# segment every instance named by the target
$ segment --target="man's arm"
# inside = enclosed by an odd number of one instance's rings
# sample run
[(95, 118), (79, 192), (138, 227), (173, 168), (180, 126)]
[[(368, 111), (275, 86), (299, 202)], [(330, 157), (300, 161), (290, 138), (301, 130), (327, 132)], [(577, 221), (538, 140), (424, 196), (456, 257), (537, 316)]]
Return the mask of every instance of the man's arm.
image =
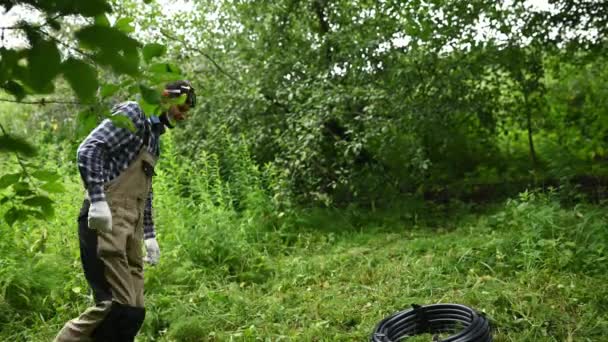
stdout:
[(160, 254), (160, 248), (155, 236), (152, 207), (153, 193), (151, 189), (145, 205), (144, 214), (144, 242), (146, 249), (146, 255), (143, 260), (150, 264), (154, 265), (159, 262)]
[[(127, 144), (139, 143), (139, 139), (135, 133), (125, 128), (118, 127), (113, 124), (111, 120), (105, 119), (102, 123), (97, 126), (87, 137), (78, 148), (77, 155), (78, 165), (81, 177), (88, 191), (91, 202), (105, 201), (105, 195), (103, 189), (104, 178), (103, 169), (103, 165), (106, 155)], [(136, 102), (128, 102), (115, 107), (113, 115), (125, 115), (129, 117), (134, 124), (137, 131), (143, 130), (145, 117)]]
[(153, 217), (152, 200), (153, 202), (153, 193), (152, 189), (151, 189), (146, 201), (145, 205), (143, 222), (144, 226), (144, 238), (145, 240), (156, 237), (155, 233)]

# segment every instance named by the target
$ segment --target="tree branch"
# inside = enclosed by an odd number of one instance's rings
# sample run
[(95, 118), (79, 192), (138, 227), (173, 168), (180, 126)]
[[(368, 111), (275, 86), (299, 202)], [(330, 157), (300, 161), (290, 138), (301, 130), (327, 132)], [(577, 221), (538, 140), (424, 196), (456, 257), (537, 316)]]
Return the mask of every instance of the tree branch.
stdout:
[[(241, 86), (247, 86), (231, 74), (223, 69), (213, 58), (206, 53), (200, 49), (192, 46), (188, 44), (185, 40), (174, 36), (168, 33), (161, 29), (161, 34), (167, 38), (182, 43), (182, 47), (188, 50), (194, 51), (198, 53), (210, 61), (213, 65), (219, 72), (227, 77)], [(264, 93), (260, 91), (260, 93), (265, 99), (273, 104), (283, 108), (286, 112), (290, 112), (289, 107), (286, 105), (280, 102), (274, 97)]]
[[(24, 29), (28, 27), (29, 25), (24, 21), (19, 21), (19, 23), (15, 25), (12, 26), (0, 27), (0, 29), (5, 30), (15, 30)], [(36, 29), (40, 29), (48, 25), (53, 21), (63, 16), (62, 14), (58, 14), (52, 17), (48, 18), (47, 19), (43, 24), (36, 26), (30, 26), (31, 28)]]
[(185, 40), (176, 37), (169, 34), (163, 30), (160, 32), (167, 38), (178, 41), (184, 45), (187, 49), (198, 52), (201, 55), (211, 62), (218, 71), (240, 85), (244, 84), (234, 76), (226, 71), (210, 56), (200, 49), (195, 47), (190, 46)]
[(56, 43), (76, 52), (89, 59), (92, 63), (96, 64), (93, 56), (78, 48), (70, 45), (55, 37), (43, 30), (44, 27), (50, 24), (50, 22), (55, 20), (62, 15), (54, 15), (56, 16), (47, 19), (45, 23), (37, 26), (31, 26), (28, 24), (22, 22), (13, 26), (4, 27), (0, 27), (0, 30), (2, 30), (2, 40), (4, 37), (4, 30), (24, 30), (30, 28), (39, 33), (47, 37)]
[(15, 30), (22, 29), (25, 27), (22, 25), (14, 25), (16, 26), (12, 26), (0, 27), (1, 30)]
[(43, 106), (47, 104), (67, 104), (82, 105), (86, 105), (86, 103), (84, 103), (73, 101), (48, 100), (44, 99), (36, 101), (24, 101), (14, 100), (10, 99), (0, 98), (0, 102), (9, 102), (13, 103), (26, 104), (39, 105)]
[(92, 63), (96, 64), (94, 59), (93, 56), (87, 53), (76, 47), (71, 46), (68, 44), (53, 36), (41, 29), (36, 29), (36, 32), (37, 31), (44, 35), (56, 43), (61, 45), (67, 48), (75, 51), (89, 59)]

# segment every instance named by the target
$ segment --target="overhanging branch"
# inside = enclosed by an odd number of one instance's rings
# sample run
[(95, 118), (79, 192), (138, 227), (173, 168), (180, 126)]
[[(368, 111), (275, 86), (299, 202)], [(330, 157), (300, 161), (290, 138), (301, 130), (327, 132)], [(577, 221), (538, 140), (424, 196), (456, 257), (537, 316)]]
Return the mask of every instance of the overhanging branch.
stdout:
[(39, 105), (43, 106), (47, 104), (68, 104), (81, 105), (85, 105), (87, 104), (75, 101), (69, 101), (51, 100), (43, 99), (36, 101), (23, 101), (10, 99), (0, 98), (0, 102), (9, 102), (13, 103), (26, 104)]
[(206, 53), (200, 49), (195, 47), (190, 46), (185, 40), (171, 35), (164, 30), (161, 30), (161, 33), (167, 38), (177, 41), (181, 43), (188, 49), (197, 52), (211, 62), (216, 69), (221, 73), (232, 80), (240, 85), (244, 84), (234, 76), (228, 72), (223, 69), (213, 58)]
[[(226, 71), (210, 56), (199, 48), (191, 46), (183, 39), (174, 36), (168, 33), (164, 30), (161, 30), (161, 32), (165, 37), (170, 39), (181, 43), (183, 48), (188, 50), (193, 51), (198, 53), (211, 62), (216, 69), (222, 74), (227, 77), (241, 86), (247, 86), (230, 73)], [(290, 112), (288, 106), (284, 104), (279, 101), (274, 97), (264, 93), (260, 92), (263, 97), (270, 102), (275, 105), (282, 108), (287, 112)]]

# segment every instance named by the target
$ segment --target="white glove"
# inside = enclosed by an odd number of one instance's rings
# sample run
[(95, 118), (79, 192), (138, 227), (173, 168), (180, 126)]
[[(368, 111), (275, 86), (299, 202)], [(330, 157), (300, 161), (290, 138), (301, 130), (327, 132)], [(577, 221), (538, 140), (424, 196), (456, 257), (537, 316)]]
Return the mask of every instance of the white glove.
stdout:
[(149, 238), (144, 241), (146, 249), (147, 254), (144, 258), (144, 261), (152, 265), (156, 265), (159, 261), (160, 255), (160, 250), (159, 245), (156, 239), (157, 238)]
[(88, 224), (89, 228), (101, 232), (110, 233), (112, 230), (112, 217), (110, 209), (106, 201), (99, 201), (97, 202), (91, 203), (88, 214)]

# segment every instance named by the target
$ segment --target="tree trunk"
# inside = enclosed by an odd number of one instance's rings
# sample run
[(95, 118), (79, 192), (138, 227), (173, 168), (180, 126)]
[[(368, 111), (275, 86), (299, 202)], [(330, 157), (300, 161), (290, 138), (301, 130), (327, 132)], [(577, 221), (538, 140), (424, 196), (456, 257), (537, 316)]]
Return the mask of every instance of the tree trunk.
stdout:
[(529, 146), (530, 154), (532, 165), (533, 170), (536, 170), (537, 164), (537, 158), (535, 150), (533, 138), (532, 123), (532, 114), (531, 109), (528, 102), (528, 98), (526, 94), (524, 98), (527, 118), (527, 126)]

